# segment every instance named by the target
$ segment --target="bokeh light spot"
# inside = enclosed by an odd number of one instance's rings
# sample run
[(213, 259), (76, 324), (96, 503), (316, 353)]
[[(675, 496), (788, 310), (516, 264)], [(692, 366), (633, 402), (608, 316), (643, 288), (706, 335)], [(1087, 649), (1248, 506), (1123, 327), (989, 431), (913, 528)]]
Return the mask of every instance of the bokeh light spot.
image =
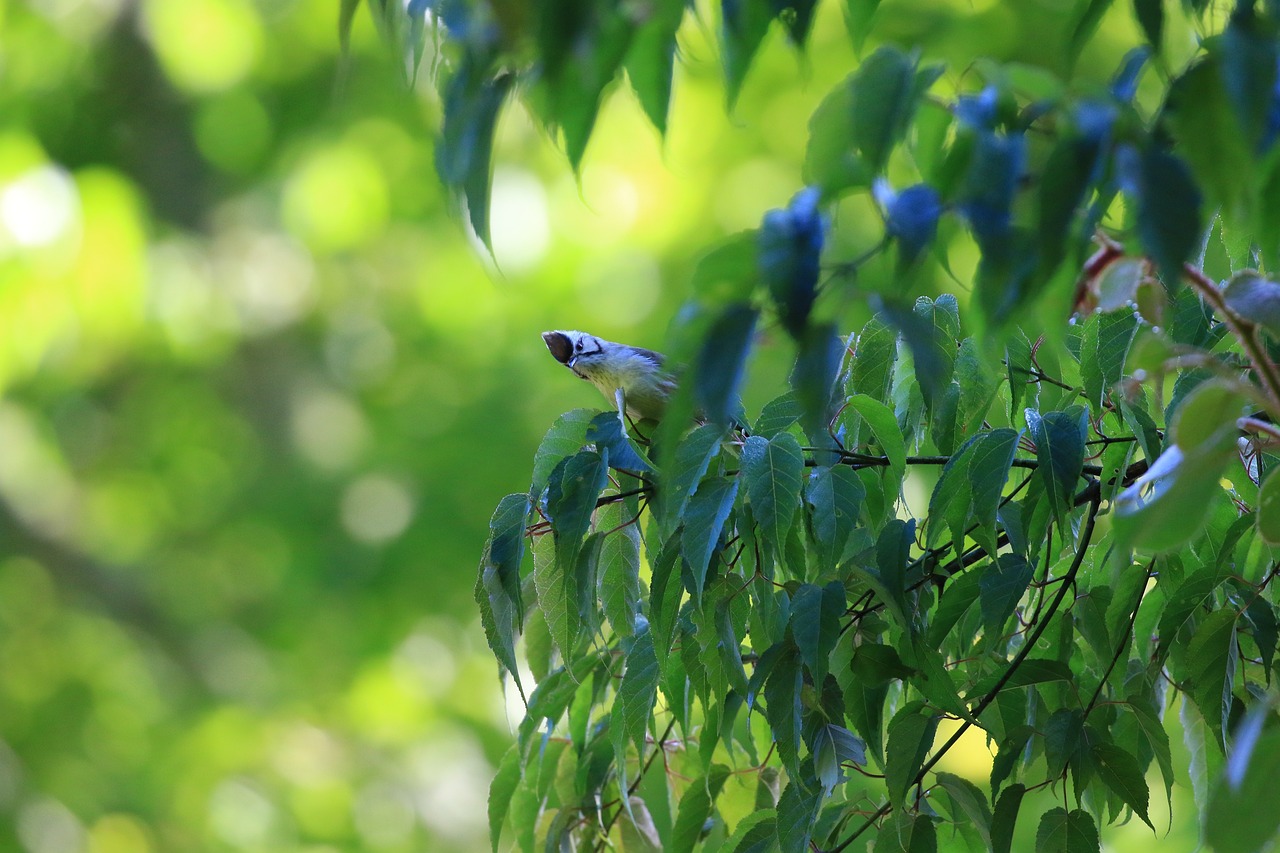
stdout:
[(149, 0), (144, 6), (145, 29), (168, 76), (179, 87), (195, 92), (215, 92), (232, 86), (247, 76), (260, 56), (263, 46), (262, 24), (253, 6), (246, 0)]
[(0, 226), (4, 229), (3, 237), (22, 248), (36, 248), (51, 244), (72, 230), (78, 218), (78, 195), (74, 184), (64, 169), (46, 165), (28, 171), (0, 190)]
[(532, 269), (544, 258), (550, 243), (550, 227), (546, 193), (540, 181), (529, 171), (511, 168), (500, 168), (495, 171), (490, 205), (491, 235), (494, 255), (500, 268), (507, 272), (518, 273)]
[(28, 853), (80, 853), (86, 849), (86, 835), (83, 827), (73, 813), (64, 805), (56, 800), (45, 798), (26, 804), (19, 811), (17, 823), (18, 836)]
[(357, 247), (378, 233), (386, 223), (389, 205), (389, 193), (386, 181), (376, 161), (362, 148), (348, 144), (337, 144), (314, 152), (302, 162), (290, 177), (285, 188), (283, 203), (283, 217), (290, 230), (309, 245), (320, 251), (335, 251)]
[(342, 498), (341, 516), (344, 527), (353, 538), (371, 544), (378, 544), (393, 539), (401, 534), (412, 519), (414, 511), (413, 500), (405, 486), (388, 476), (372, 474), (358, 479), (347, 488)]
[(240, 848), (261, 847), (267, 841), (276, 818), (276, 807), (257, 786), (244, 779), (234, 778), (223, 781), (217, 786), (211, 795), (208, 807), (208, 815), (211, 828), (218, 837), (229, 844)]
[(195, 138), (201, 154), (216, 167), (232, 174), (245, 174), (260, 164), (273, 135), (270, 117), (260, 101), (251, 92), (236, 90), (210, 99), (201, 104), (194, 123)]
[(333, 471), (344, 469), (356, 460), (366, 445), (368, 429), (359, 408), (345, 397), (335, 392), (321, 389), (307, 389), (298, 394), (293, 407), (292, 433), (295, 446), (308, 461), (320, 468)]

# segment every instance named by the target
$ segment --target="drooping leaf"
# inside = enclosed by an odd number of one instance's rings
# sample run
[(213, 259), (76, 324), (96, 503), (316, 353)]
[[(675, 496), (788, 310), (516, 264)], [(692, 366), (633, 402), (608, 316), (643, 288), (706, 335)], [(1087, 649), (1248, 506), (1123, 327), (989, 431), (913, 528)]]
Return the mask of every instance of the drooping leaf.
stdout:
[(936, 853), (938, 849), (936, 829), (930, 816), (899, 809), (893, 812), (886, 820), (877, 835), (872, 849), (873, 853)]
[(1016, 782), (1004, 789), (997, 799), (992, 818), (990, 841), (992, 853), (1010, 853), (1012, 844), (1014, 830), (1021, 803), (1026, 791), (1025, 786)]
[(1166, 286), (1175, 291), (1180, 286), (1183, 263), (1191, 257), (1197, 246), (1202, 227), (1201, 195), (1184, 161), (1171, 153), (1149, 146), (1139, 152), (1129, 149), (1122, 149), (1121, 167), (1128, 192), (1137, 196), (1137, 231), (1145, 251), (1155, 260)]
[(1236, 735), (1224, 776), (1216, 781), (1206, 811), (1204, 826), (1205, 838), (1217, 853), (1252, 853), (1266, 848), (1280, 827), (1280, 810), (1262, 805), (1274, 802), (1275, 781), (1280, 770), (1280, 732), (1272, 726), (1262, 730), (1261, 722), (1269, 714), (1263, 705), (1257, 713), (1258, 729), (1254, 737), (1242, 737), (1246, 729)]
[[(765, 214), (758, 236), (760, 278), (765, 282), (783, 326), (797, 341), (804, 342), (810, 312), (816, 296), (820, 261), (826, 226), (825, 218), (819, 209), (820, 193), (816, 188), (806, 188), (794, 195), (786, 208), (770, 210)], [(823, 340), (815, 339), (814, 345), (824, 344)]]
[(777, 805), (776, 842), (781, 850), (806, 850), (810, 848), (811, 831), (822, 803), (822, 794), (817, 785), (803, 785), (800, 779), (792, 777), (782, 792)]
[(739, 391), (745, 372), (745, 365), (758, 313), (747, 304), (730, 304), (712, 324), (698, 356), (695, 374), (695, 399), (708, 419), (718, 424), (729, 425), (734, 421), (739, 409)]
[(547, 486), (550, 474), (562, 460), (578, 452), (586, 442), (586, 434), (592, 419), (598, 414), (595, 410), (580, 408), (565, 413), (557, 418), (542, 440), (534, 456), (531, 493), (536, 496), (541, 494)]
[(722, 60), (724, 65), (729, 108), (731, 111), (735, 104), (752, 61), (767, 31), (774, 15), (768, 0), (732, 0), (727, 4), (722, 4)]
[(742, 450), (742, 470), (752, 513), (759, 526), (763, 541), (777, 554), (781, 554), (798, 507), (804, 470), (804, 458), (798, 442), (790, 433), (780, 433), (769, 441), (757, 436), (747, 437)]
[(673, 831), (671, 849), (677, 853), (692, 853), (701, 835), (706, 820), (710, 817), (714, 803), (720, 793), (729, 774), (728, 768), (719, 764), (714, 764), (706, 775), (694, 780), (681, 798)]
[(598, 594), (602, 611), (616, 635), (627, 637), (633, 632), (640, 605), (640, 536), (635, 519), (623, 517), (625, 510), (620, 502), (603, 507), (597, 514), (597, 526), (607, 533), (601, 545), (599, 561)]
[(865, 496), (865, 489), (856, 472), (844, 465), (831, 468), (817, 468), (811, 475), (806, 487), (806, 501), (811, 508), (813, 533), (818, 545), (818, 562), (823, 571), (834, 569), (843, 557), (847, 545), (855, 529)]
[(766, 853), (776, 841), (777, 833), (777, 813), (774, 807), (760, 809), (739, 820), (732, 833), (726, 841), (722, 849), (727, 853)]
[(985, 634), (989, 644), (1001, 638), (1004, 624), (1013, 613), (1034, 575), (1034, 567), (1021, 557), (1013, 554), (1003, 554), (983, 572), (979, 585), (981, 596), (980, 602)]
[(1037, 830), (1035, 853), (1100, 853), (1100, 843), (1097, 828), (1091, 815), (1079, 808), (1068, 813), (1063, 807), (1055, 807), (1044, 813)]
[(739, 480), (715, 477), (703, 481), (689, 503), (684, 516), (684, 526), (681, 542), (681, 550), (694, 578), (694, 602), (700, 602), (709, 564), (737, 494)]
[(801, 727), (801, 698), (803, 679), (800, 656), (793, 646), (782, 649), (765, 683), (764, 694), (766, 705), (765, 716), (773, 733), (779, 756), (790, 774), (796, 779), (799, 775), (799, 750)]
[(1244, 271), (1233, 275), (1222, 292), (1223, 301), (1232, 312), (1250, 325), (1261, 326), (1273, 336), (1280, 338), (1280, 283), (1253, 271)]
[(858, 335), (847, 389), (851, 395), (865, 395), (883, 404), (888, 402), (897, 354), (897, 331), (887, 324), (884, 318), (877, 316), (868, 321)]
[(1080, 363), (1081, 375), (1087, 400), (1096, 418), (1101, 416), (1104, 410), (1104, 403), (1122, 377), (1130, 345), (1137, 327), (1137, 320), (1130, 311), (1110, 314), (1094, 314), (1086, 321), (1081, 346)]
[(906, 464), (906, 446), (897, 420), (892, 410), (881, 401), (869, 395), (861, 394), (854, 394), (846, 398), (845, 405), (846, 411), (857, 413), (870, 428), (872, 435), (888, 461), (888, 469), (891, 473), (890, 483), (892, 491), (896, 491), (904, 476)]
[(1236, 627), (1238, 614), (1229, 607), (1213, 612), (1203, 619), (1187, 649), (1186, 674), (1192, 685), (1191, 696), (1220, 745), (1225, 744), (1238, 658)]
[(845, 612), (846, 600), (845, 589), (842, 583), (835, 581), (822, 588), (812, 584), (802, 584), (796, 591), (792, 600), (791, 629), (802, 660), (811, 673), (815, 684), (823, 684), (827, 671), (827, 660), (840, 635), (840, 617)]
[(663, 528), (668, 535), (678, 527), (691, 497), (706, 473), (711, 461), (719, 451), (724, 429), (717, 424), (706, 424), (695, 429), (681, 441), (675, 452), (673, 464), (662, 481), (664, 487), (659, 490)]
[(1158, 0), (1134, 0), (1134, 12), (1152, 49), (1157, 55), (1161, 52), (1164, 23), (1163, 4)]
[(1037, 472), (1045, 486), (1045, 493), (1063, 531), (1067, 530), (1066, 518), (1072, 508), (1084, 462), (1088, 425), (1088, 414), (1082, 407), (1073, 406), (1061, 411), (1051, 412), (1042, 415), (1033, 409), (1027, 409), (1025, 413), (1030, 437), (1035, 444), (1038, 464)]
[(465, 209), (474, 233), (485, 245), (489, 246), (489, 213), (492, 145), (499, 112), (515, 81), (515, 76), (508, 73), (492, 74), (486, 63), (473, 52), (468, 52), (464, 61), (451, 77), (444, 96), (443, 119), (440, 137), (435, 148), (437, 173), (442, 183)]
[(672, 84), (677, 31), (684, 16), (685, 4), (682, 0), (663, 0), (648, 7), (651, 11), (649, 19), (636, 31), (624, 63), (630, 84), (647, 116), (660, 133), (665, 134)]
[(635, 747), (637, 759), (643, 759), (645, 742), (656, 696), (660, 673), (659, 665), (654, 648), (654, 639), (647, 620), (641, 615), (636, 621), (629, 649), (626, 653), (625, 667), (614, 704), (611, 719), (611, 732), (616, 755), (615, 766), (622, 771), (626, 764), (625, 748), (629, 744)]
[(1145, 823), (1155, 831), (1148, 816), (1149, 789), (1137, 760), (1122, 747), (1107, 741), (1092, 744), (1091, 752), (1094, 765), (1102, 782), (1124, 802)]
[(943, 211), (942, 201), (937, 191), (927, 184), (917, 184), (906, 188), (899, 192), (893, 192), (886, 183), (876, 182), (877, 198), (883, 210), (887, 233), (897, 240), (902, 265), (909, 265), (933, 242), (936, 235), (939, 219)]
[(596, 446), (597, 450), (603, 453), (607, 451), (607, 459), (610, 467), (639, 474), (652, 470), (652, 466), (639, 452), (624, 429), (619, 414), (614, 411), (606, 411), (598, 414), (592, 419), (587, 429), (586, 440)]
[(939, 720), (936, 714), (928, 713), (922, 702), (912, 702), (899, 711), (889, 723), (886, 756), (886, 784), (891, 802), (898, 806), (904, 802), (911, 784), (931, 749)]
[[(790, 379), (793, 391), (802, 413), (801, 423), (811, 442), (821, 447), (831, 441), (828, 430), (832, 414), (832, 395), (844, 350), (843, 340), (837, 335), (834, 323), (824, 323), (808, 327), (800, 340), (796, 360)], [(818, 458), (833, 458), (829, 453)]]
[(969, 780), (951, 773), (941, 772), (936, 775), (938, 784), (950, 797), (953, 804), (952, 814), (957, 821), (964, 820), (974, 827), (987, 845), (991, 846), (992, 815), (985, 796), (977, 786)]
[(860, 53), (871, 26), (872, 20), (879, 5), (880, 0), (845, 0), (845, 17), (847, 29), (855, 50)]
[(477, 601), (481, 606), (482, 620), (489, 646), (505, 670), (511, 674), (522, 696), (523, 691), (515, 658), (514, 646), (515, 636), (523, 629), (524, 609), (521, 592), (520, 566), (523, 555), (525, 524), (530, 508), (528, 496), (521, 494), (511, 494), (501, 500), (490, 522), (490, 534), (485, 546), (475, 593)]
[(521, 779), (521, 756), (517, 746), (513, 744), (503, 755), (490, 785), (488, 803), (488, 816), (492, 851), (497, 852), (502, 827), (507, 815), (513, 795)]

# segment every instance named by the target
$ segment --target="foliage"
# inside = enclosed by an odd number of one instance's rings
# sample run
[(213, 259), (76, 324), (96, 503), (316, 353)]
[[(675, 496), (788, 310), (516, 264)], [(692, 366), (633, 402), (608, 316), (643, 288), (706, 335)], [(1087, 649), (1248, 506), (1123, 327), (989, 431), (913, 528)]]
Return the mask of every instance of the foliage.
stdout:
[[(1191, 57), (1172, 57), (1163, 44), (1171, 10), (1158, 3), (1133, 4), (1149, 44), (1133, 48), (1104, 90), (980, 61), (953, 97), (942, 94), (943, 67), (888, 44), (874, 49), (810, 119), (804, 189), (751, 233), (714, 251), (672, 337), (690, 372), (660, 426), (589, 443), (576, 417), (551, 428), (537, 462), (547, 479), (499, 504), (475, 593), (494, 654), (524, 692), (520, 651), (534, 680), (519, 733), (490, 794), (493, 843), (509, 825), (519, 848), (622, 844), (626, 849), (843, 850), (874, 831), (877, 850), (1010, 849), (1016, 832), (1033, 832), (1037, 851), (1096, 851), (1110, 824), (1132, 815), (1153, 828), (1149, 772), (1170, 792), (1176, 774), (1167, 725), (1178, 701), (1206, 836), (1219, 850), (1257, 850), (1280, 826), (1280, 816), (1249, 807), (1274, 759), (1275, 557), (1280, 515), (1272, 450), (1280, 437), (1280, 373), (1272, 353), (1280, 310), (1279, 8), (1240, 1), (1226, 17), (1193, 2), (1182, 11), (1205, 38)], [(518, 19), (505, 4), (434, 6), (461, 58), (449, 75), (439, 162), (471, 164), (440, 175), (465, 200), (475, 232), (486, 237), (486, 132), (513, 76), (579, 164), (605, 87), (624, 69), (655, 125), (662, 129), (681, 7), (658, 4), (630, 16), (622, 5), (540, 3)], [(803, 47), (814, 9), (811, 3), (724, 2), (720, 50), (731, 106), (772, 19)], [(776, 321), (796, 343), (792, 387), (742, 430), (728, 425), (753, 327)], [(843, 203), (863, 196), (882, 213), (883, 233), (851, 261), (833, 257)], [(918, 294), (924, 275), (965, 241), (980, 254), (966, 301)], [(939, 767), (957, 743), (979, 732), (996, 751), (982, 786)], [(871, 299), (877, 315), (844, 343), (835, 332), (843, 292)], [(1083, 2), (1066, 50), (1078, 55), (1109, 3)], [(854, 43), (861, 44), (873, 4), (849, 3)], [(1138, 102), (1140, 84), (1160, 90), (1152, 110)], [(927, 507), (907, 498), (932, 482)], [(709, 421), (695, 428), (695, 400)]]

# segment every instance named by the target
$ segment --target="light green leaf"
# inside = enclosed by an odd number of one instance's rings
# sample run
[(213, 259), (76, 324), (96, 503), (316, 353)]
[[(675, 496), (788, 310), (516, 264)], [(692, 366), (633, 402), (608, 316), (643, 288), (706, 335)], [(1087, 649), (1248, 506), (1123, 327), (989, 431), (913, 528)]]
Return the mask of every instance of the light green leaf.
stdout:
[(602, 543), (599, 560), (598, 595), (602, 610), (615, 634), (624, 637), (632, 635), (640, 600), (640, 537), (635, 520), (624, 516), (626, 511), (622, 501), (604, 506), (597, 514), (597, 528), (606, 533)]
[(762, 808), (741, 819), (723, 846), (724, 853), (768, 853), (777, 835), (777, 814), (775, 808)]
[(1080, 356), (1080, 370), (1086, 397), (1095, 416), (1100, 417), (1103, 411), (1103, 402), (1122, 377), (1128, 351), (1138, 325), (1137, 319), (1131, 311), (1106, 314), (1093, 314), (1085, 321)]
[(777, 555), (781, 555), (798, 507), (804, 468), (804, 456), (796, 439), (788, 433), (782, 433), (769, 440), (756, 436), (747, 437), (742, 450), (742, 468), (752, 513), (759, 526), (762, 540)]
[(1280, 827), (1280, 809), (1274, 808), (1276, 779), (1280, 777), (1280, 730), (1271, 727), (1252, 738), (1236, 737), (1226, 773), (1215, 784), (1208, 804), (1204, 826), (1205, 838), (1216, 853), (1254, 853), (1268, 848)]
[(577, 453), (586, 442), (586, 435), (590, 422), (599, 411), (593, 409), (579, 408), (565, 413), (558, 417), (546, 434), (535, 453), (531, 492), (536, 498), (547, 487), (550, 474), (561, 461)]
[(856, 412), (870, 428), (872, 434), (889, 462), (888, 468), (891, 476), (887, 485), (890, 490), (896, 493), (905, 473), (906, 447), (897, 419), (892, 410), (877, 398), (864, 394), (854, 394), (846, 399), (846, 411)]
[(521, 779), (521, 756), (517, 746), (513, 744), (503, 755), (489, 789), (488, 814), (491, 844), (491, 849), (496, 853), (500, 838), (501, 830), (517, 786)]
[[(898, 332), (878, 315), (864, 325), (857, 338), (853, 362), (850, 371), (847, 391), (851, 396), (864, 395), (882, 403), (889, 402), (895, 363), (897, 359), (897, 346)], [(885, 440), (877, 435), (879, 441)]]
[(950, 797), (953, 804), (951, 811), (953, 819), (958, 823), (967, 822), (975, 828), (989, 847), (992, 843), (991, 835), (992, 815), (985, 796), (980, 789), (969, 780), (951, 773), (939, 772), (936, 776), (938, 785), (944, 789)]
[(681, 798), (674, 827), (672, 831), (672, 853), (692, 853), (702, 833), (704, 824), (711, 814), (713, 805), (720, 792), (729, 773), (728, 768), (722, 765), (714, 764), (706, 775), (694, 780)]

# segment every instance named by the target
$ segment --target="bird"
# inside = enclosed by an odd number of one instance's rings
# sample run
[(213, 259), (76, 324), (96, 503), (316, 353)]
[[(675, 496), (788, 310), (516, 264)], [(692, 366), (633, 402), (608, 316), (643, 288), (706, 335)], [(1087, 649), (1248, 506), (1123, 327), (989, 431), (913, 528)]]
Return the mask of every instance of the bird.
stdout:
[(553, 357), (580, 378), (590, 382), (609, 400), (614, 402), (620, 415), (624, 413), (635, 421), (660, 420), (675, 388), (675, 378), (665, 367), (666, 360), (663, 355), (651, 350), (605, 340), (589, 333), (573, 330), (555, 330), (542, 333), (542, 338)]

